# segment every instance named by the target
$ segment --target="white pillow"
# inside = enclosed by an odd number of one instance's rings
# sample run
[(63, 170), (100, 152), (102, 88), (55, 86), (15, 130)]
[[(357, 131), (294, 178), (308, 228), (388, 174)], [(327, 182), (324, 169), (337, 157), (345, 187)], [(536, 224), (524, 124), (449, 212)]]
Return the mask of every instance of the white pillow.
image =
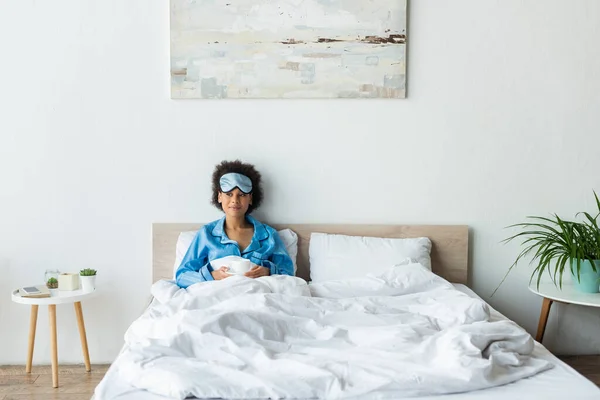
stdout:
[(298, 250), (298, 237), (296, 233), (290, 229), (284, 229), (279, 231), (278, 230), (278, 234), (283, 243), (286, 248), (286, 250), (291, 259), (293, 263), (294, 276), (296, 275), (297, 269), (297, 264), (296, 262)]
[[(184, 232), (181, 232), (177, 240), (176, 249), (175, 261), (173, 269), (173, 278), (175, 274), (180, 265), (182, 260), (191, 244), (197, 232), (198, 231), (188, 231)], [(296, 273), (297, 267), (296, 262), (298, 247), (298, 238), (296, 233), (289, 229), (284, 229), (278, 232), (279, 236), (284, 244), (289, 255), (292, 260), (294, 268), (294, 276)]]
[(360, 278), (370, 274), (380, 274), (390, 267), (400, 263), (409, 258), (421, 264), (426, 268), (431, 270), (430, 254), (432, 245), (430, 239), (425, 237), (400, 239), (338, 235), (336, 234), (312, 233), (309, 247), (310, 269), (311, 282), (321, 282), (330, 280)]

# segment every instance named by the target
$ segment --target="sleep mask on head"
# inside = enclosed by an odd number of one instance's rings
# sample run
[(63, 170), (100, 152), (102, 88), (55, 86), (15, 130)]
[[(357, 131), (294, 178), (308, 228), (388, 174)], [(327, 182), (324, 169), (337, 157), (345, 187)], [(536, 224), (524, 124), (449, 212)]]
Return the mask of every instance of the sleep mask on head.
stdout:
[(221, 190), (222, 192), (226, 193), (231, 191), (237, 187), (242, 193), (248, 194), (252, 192), (252, 182), (247, 176), (237, 173), (227, 173), (222, 176), (219, 181)]

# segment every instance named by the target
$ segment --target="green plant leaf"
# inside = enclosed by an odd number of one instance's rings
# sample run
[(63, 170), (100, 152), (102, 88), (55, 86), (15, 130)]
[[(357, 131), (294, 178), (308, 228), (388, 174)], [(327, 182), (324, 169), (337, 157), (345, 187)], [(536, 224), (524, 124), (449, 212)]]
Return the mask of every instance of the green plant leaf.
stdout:
[(529, 264), (534, 266), (530, 279), (530, 285), (537, 275), (536, 284), (539, 289), (542, 274), (546, 271), (553, 283), (562, 289), (564, 271), (567, 266), (579, 280), (582, 260), (589, 260), (596, 271), (596, 266), (593, 260), (600, 259), (600, 229), (598, 221), (600, 217), (600, 198), (594, 190), (594, 196), (598, 212), (595, 216), (585, 211), (577, 213), (574, 217), (582, 219), (582, 222), (569, 220), (559, 217), (555, 212), (551, 217), (527, 216), (525, 222), (510, 225), (505, 228), (517, 228), (521, 230), (501, 241), (505, 244), (514, 240), (520, 240), (522, 248), (515, 260), (509, 267), (497, 288), (492, 292), (493, 296), (512, 270), (526, 257), (531, 257)]

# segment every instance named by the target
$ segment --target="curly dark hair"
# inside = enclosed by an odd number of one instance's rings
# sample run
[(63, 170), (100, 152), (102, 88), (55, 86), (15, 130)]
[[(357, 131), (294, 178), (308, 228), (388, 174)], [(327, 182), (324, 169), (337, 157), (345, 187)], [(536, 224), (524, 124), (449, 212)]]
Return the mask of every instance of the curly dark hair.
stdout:
[(246, 176), (252, 181), (252, 203), (248, 209), (247, 214), (249, 214), (261, 205), (263, 197), (263, 192), (261, 184), (261, 175), (252, 164), (246, 163), (239, 160), (233, 161), (223, 161), (215, 167), (212, 177), (212, 194), (211, 203), (220, 210), (222, 211), (221, 205), (218, 201), (218, 195), (221, 190), (219, 181), (224, 174), (231, 173), (238, 173)]

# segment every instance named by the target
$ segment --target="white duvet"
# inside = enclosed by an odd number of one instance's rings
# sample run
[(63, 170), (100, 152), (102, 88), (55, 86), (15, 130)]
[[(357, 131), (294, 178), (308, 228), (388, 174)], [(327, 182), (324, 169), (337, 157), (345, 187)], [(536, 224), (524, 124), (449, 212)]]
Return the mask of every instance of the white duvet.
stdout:
[[(547, 361), (530, 357), (534, 344), (530, 335), (511, 321), (489, 322), (489, 311), (487, 305), (458, 291), (449, 283), (433, 274), (419, 264), (410, 264), (391, 268), (382, 276), (307, 285), (302, 279), (286, 276), (275, 276), (256, 279), (234, 276), (221, 281), (200, 283), (183, 290), (168, 281), (159, 281), (152, 288), (158, 302), (131, 325), (125, 336), (126, 346), (113, 365), (132, 386), (165, 396), (182, 399), (188, 396), (203, 398), (311, 398), (330, 399), (354, 397), (376, 399), (409, 397), (470, 391), (508, 383), (533, 375), (552, 366)], [(106, 386), (101, 383), (96, 390), (96, 400), (108, 399)]]

